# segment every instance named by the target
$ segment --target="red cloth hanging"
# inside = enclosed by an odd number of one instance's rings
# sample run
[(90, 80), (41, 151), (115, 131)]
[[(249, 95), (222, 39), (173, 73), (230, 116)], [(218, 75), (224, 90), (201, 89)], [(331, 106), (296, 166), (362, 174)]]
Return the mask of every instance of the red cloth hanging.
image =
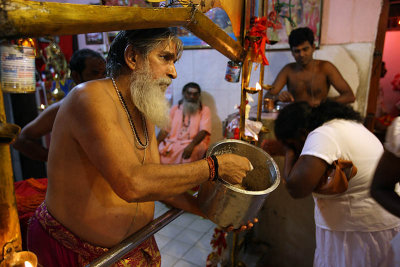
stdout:
[(250, 45), (253, 49), (254, 53), (252, 59), (253, 62), (259, 62), (263, 64), (264, 65), (269, 65), (269, 63), (265, 55), (265, 47), (266, 43), (269, 43), (268, 36), (267, 38), (266, 32), (267, 26), (266, 28), (267, 21), (266, 17), (261, 17), (263, 18), (254, 18), (254, 23), (249, 32), (248, 31), (248, 36), (252, 38), (256, 37), (256, 40), (247, 40), (246, 43), (246, 49), (248, 49)]

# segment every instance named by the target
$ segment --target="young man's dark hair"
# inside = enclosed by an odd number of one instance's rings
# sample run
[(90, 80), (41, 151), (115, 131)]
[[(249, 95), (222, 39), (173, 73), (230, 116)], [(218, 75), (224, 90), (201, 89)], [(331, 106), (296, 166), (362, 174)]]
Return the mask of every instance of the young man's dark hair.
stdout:
[(70, 60), (69, 67), (71, 71), (77, 71), (80, 75), (85, 68), (86, 68), (85, 61), (88, 58), (98, 58), (104, 60), (103, 56), (99, 53), (90, 49), (81, 49), (74, 52)]
[(302, 27), (302, 28), (293, 29), (289, 36), (289, 44), (291, 49), (296, 46), (297, 46), (307, 41), (309, 42), (311, 46), (314, 44), (314, 34), (312, 30), (310, 28), (306, 27)]

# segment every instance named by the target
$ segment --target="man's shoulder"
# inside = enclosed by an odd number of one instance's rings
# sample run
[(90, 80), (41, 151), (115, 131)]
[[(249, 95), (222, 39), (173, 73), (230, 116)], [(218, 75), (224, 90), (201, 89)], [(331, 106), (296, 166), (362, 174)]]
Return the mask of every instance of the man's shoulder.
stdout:
[(297, 67), (297, 63), (296, 62), (293, 62), (286, 64), (282, 69), (281, 71), (286, 70), (291, 70), (296, 68)]
[(298, 67), (296, 63), (297, 62), (287, 63), (280, 71), (280, 75), (281, 74), (289, 75), (293, 73), (298, 72)]
[(69, 93), (67, 97), (63, 102), (63, 106), (71, 112), (75, 112), (79, 113), (84, 112), (90, 110), (98, 110), (98, 112), (108, 112), (114, 107), (113, 103), (113, 99), (111, 95), (111, 90), (106, 89), (107, 84), (103, 79), (98, 81), (92, 81), (81, 84), (76, 87)]
[(331, 69), (329, 68), (335, 67), (334, 64), (329, 61), (325, 60), (315, 60), (318, 64), (320, 68), (327, 69)]
[[(106, 89), (106, 81), (102, 80), (94, 80), (96, 81), (91, 81), (80, 84), (77, 86), (69, 93), (68, 98), (69, 99), (77, 100), (81, 99), (85, 100), (89, 100), (89, 102), (92, 102), (92, 100), (111, 100), (110, 95)], [(69, 102), (75, 102), (70, 100), (69, 100)]]

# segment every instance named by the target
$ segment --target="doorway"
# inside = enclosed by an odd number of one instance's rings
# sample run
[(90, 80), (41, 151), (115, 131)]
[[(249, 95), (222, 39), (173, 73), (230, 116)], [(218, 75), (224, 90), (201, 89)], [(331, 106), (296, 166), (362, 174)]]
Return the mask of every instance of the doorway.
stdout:
[(400, 0), (392, 1), (384, 0), (378, 27), (373, 63), (372, 72), (370, 83), (370, 89), (367, 108), (366, 127), (375, 133), (379, 139), (383, 142), (384, 140), (386, 129), (393, 119), (400, 114), (400, 50), (398, 49), (400, 41)]

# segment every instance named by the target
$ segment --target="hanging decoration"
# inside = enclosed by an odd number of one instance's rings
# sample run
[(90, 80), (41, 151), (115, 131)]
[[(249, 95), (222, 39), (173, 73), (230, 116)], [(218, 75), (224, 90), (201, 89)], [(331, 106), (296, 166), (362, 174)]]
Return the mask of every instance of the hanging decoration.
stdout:
[[(251, 60), (252, 62), (259, 63), (265, 65), (270, 65), (265, 55), (265, 48), (266, 44), (273, 45), (279, 41), (276, 31), (277, 30), (282, 28), (282, 25), (278, 18), (281, 17), (289, 21), (292, 27), (296, 27), (296, 23), (292, 20), (291, 9), (294, 5), (293, 6), (289, 0), (289, 4), (285, 3), (281, 3), (279, 0), (275, 3), (273, 0), (273, 9), (268, 15), (268, 17), (252, 17), (250, 23), (250, 29), (246, 35), (245, 48), (247, 50), (252, 47), (253, 53)], [(282, 10), (284, 7), (288, 7), (289, 11), (289, 15), (281, 15)], [(268, 38), (267, 33), (267, 29), (271, 29), (270, 34), (270, 38)]]
[(227, 247), (227, 245), (226, 238), (227, 234), (225, 231), (218, 227), (214, 228), (214, 233), (210, 242), (212, 248), (212, 252), (208, 255), (206, 263), (206, 267), (217, 267), (219, 263), (221, 263), (223, 260), (224, 253)]
[(42, 57), (45, 64), (42, 67), (41, 73), (42, 79), (46, 93), (47, 99), (47, 105), (60, 101), (66, 94), (61, 87), (68, 87), (65, 91), (69, 91), (71, 86), (70, 72), (67, 61), (64, 54), (61, 49), (56, 39), (49, 37), (50, 44), (44, 48), (42, 53)]
[(264, 65), (270, 65), (265, 55), (265, 46), (267, 42), (269, 42), (268, 38), (266, 34), (266, 30), (267, 18), (263, 17), (259, 18), (253, 17), (250, 23), (250, 29), (247, 34), (245, 44), (245, 48), (247, 51), (252, 48), (253, 52), (251, 58), (252, 62), (260, 63)]
[(382, 125), (386, 127), (388, 127), (396, 117), (392, 115), (388, 114), (386, 114), (382, 116), (378, 118), (377, 117), (377, 121)]

